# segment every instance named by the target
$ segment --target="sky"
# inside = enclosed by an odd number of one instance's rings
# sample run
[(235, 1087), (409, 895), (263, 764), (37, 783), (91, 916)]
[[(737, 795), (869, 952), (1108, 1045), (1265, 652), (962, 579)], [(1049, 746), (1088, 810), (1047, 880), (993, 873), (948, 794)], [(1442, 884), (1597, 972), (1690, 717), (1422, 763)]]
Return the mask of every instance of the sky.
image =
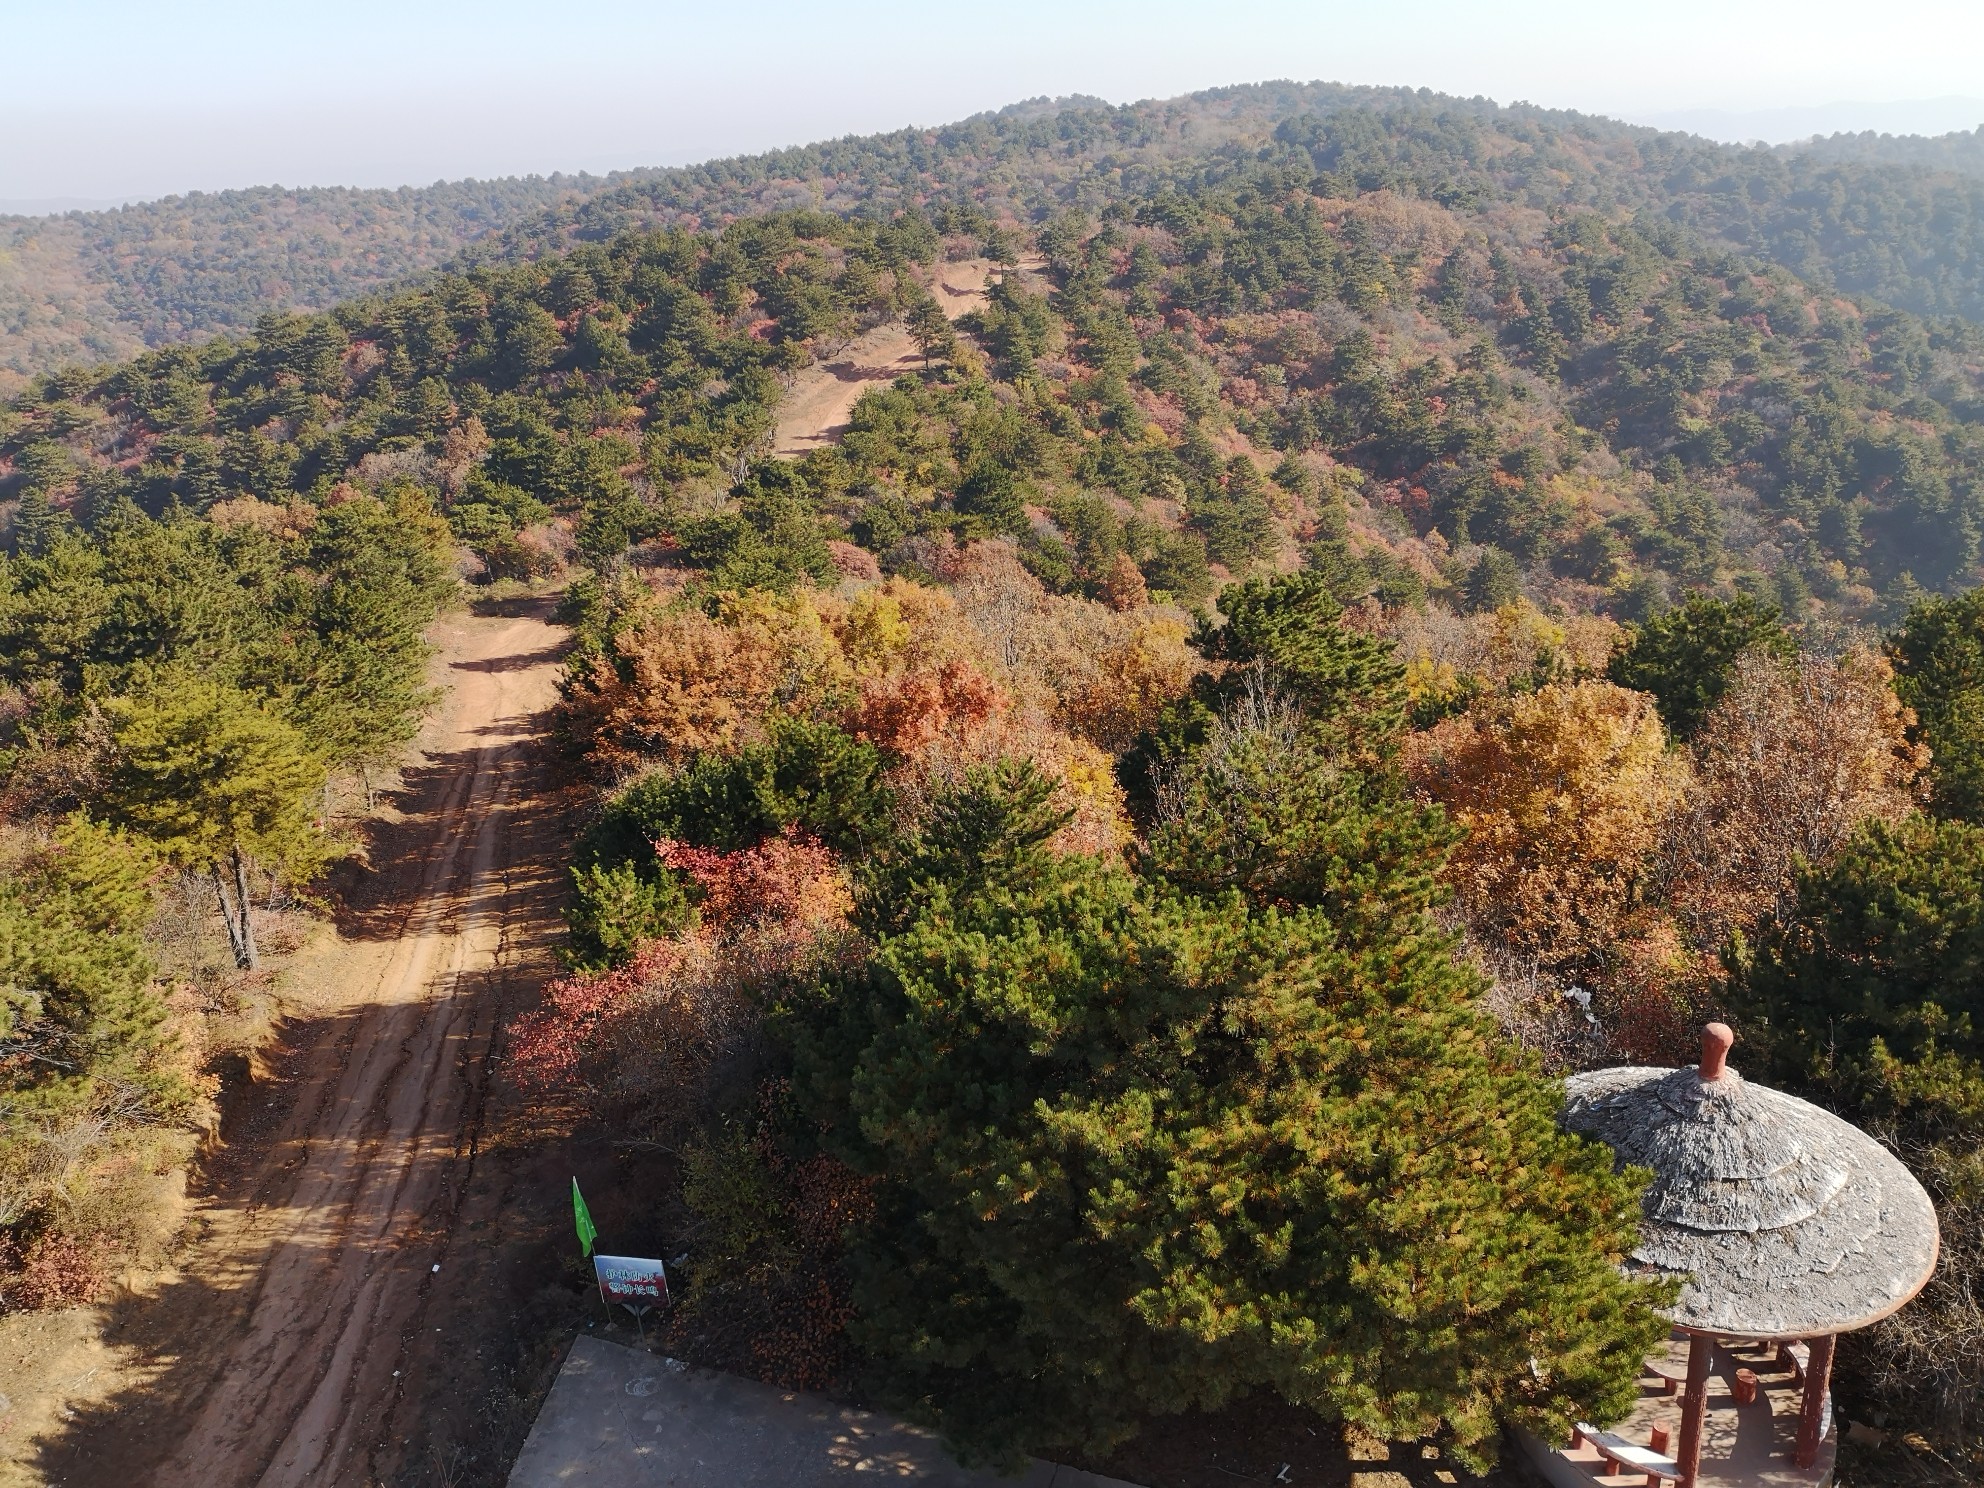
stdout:
[(675, 164), (855, 133), (945, 122), (1026, 98), (1084, 93), (1119, 103), (1271, 78), (1388, 84), (1578, 109), (1738, 138), (1786, 138), (1837, 127), (1935, 131), (1984, 125), (1984, 4), (1976, 0), (1797, 0), (1582, 0), (1417, 0), (1406, 6), (1355, 0), (1017, 0), (947, 6), (880, 0), (589, 0), (582, 6), (518, 0), (0, 0), (0, 204), (116, 201), (256, 184), (393, 186), (448, 179)]

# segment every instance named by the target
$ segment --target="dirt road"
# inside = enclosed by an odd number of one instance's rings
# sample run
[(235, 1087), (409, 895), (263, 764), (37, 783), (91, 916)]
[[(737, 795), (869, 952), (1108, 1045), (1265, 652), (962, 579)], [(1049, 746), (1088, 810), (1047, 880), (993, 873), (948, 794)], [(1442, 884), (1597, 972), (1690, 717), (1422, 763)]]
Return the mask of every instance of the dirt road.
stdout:
[(473, 1262), (467, 1228), (481, 1229), (502, 1197), (473, 1182), (492, 1079), (491, 1041), (518, 1000), (536, 987), (555, 920), (557, 850), (534, 806), (545, 711), (553, 700), (561, 635), (538, 602), (498, 615), (457, 617), (440, 631), (449, 696), (423, 739), (396, 817), (379, 828), (369, 878), (356, 889), (317, 965), (294, 968), (302, 1000), (289, 1009), (284, 1068), (210, 1171), (180, 1278), (159, 1296), (131, 1304), (128, 1383), (43, 1459), (50, 1480), (210, 1488), (232, 1485), (368, 1484), (402, 1478), (410, 1392), (432, 1373), (431, 1344), (442, 1313), (462, 1303)]
[[(615, 1150), (499, 1079), (494, 1058), (505, 1021), (534, 998), (552, 963), (568, 844), (560, 812), (543, 791), (541, 747), (563, 639), (544, 600), (447, 620), (435, 634), (446, 698), (368, 847), (369, 872), (343, 897), (334, 939), (303, 953), (282, 973), (283, 1025), (272, 1068), (232, 1105), (219, 1148), (194, 1176), (195, 1214), (171, 1274), (101, 1309), (60, 1315), (65, 1336), (43, 1352), (66, 1375), (22, 1422), (32, 1436), (8, 1441), (8, 1406), (0, 1400), (0, 1481), (175, 1488), (500, 1483), (566, 1343), (586, 1322), (590, 1289), (572, 1248), (565, 1184), (577, 1172), (603, 1225), (636, 1253), (658, 1253), (649, 1159)], [(899, 326), (862, 337), (837, 363), (802, 374), (781, 416), (780, 449), (791, 455), (837, 438), (859, 393), (919, 361)], [(983, 303), (991, 264), (979, 260), (941, 265), (932, 289), (953, 319)]]
[[(836, 358), (801, 370), (780, 409), (774, 445), (777, 456), (795, 458), (835, 442), (845, 430), (854, 405), (867, 390), (922, 367), (922, 357), (903, 325), (891, 322), (851, 341)], [(986, 304), (988, 283), (996, 265), (983, 258), (940, 263), (933, 274), (932, 295), (953, 321)]]

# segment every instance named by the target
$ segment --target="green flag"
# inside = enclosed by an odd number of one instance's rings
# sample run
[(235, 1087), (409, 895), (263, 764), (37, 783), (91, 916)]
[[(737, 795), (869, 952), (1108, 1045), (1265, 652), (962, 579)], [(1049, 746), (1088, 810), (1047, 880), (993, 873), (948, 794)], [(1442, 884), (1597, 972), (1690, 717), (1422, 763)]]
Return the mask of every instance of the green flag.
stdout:
[(577, 1234), (582, 1246), (582, 1256), (591, 1256), (598, 1233), (574, 1176), (572, 1183), (572, 1198)]

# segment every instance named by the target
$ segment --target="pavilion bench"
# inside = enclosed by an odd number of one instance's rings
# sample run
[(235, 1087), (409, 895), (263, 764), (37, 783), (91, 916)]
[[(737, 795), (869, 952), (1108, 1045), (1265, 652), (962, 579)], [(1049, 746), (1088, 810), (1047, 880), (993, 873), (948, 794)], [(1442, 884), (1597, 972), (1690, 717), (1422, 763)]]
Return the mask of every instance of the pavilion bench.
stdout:
[(1662, 1481), (1679, 1482), (1681, 1469), (1675, 1460), (1620, 1436), (1581, 1422), (1574, 1429), (1572, 1446), (1589, 1445), (1605, 1460), (1608, 1475), (1630, 1472), (1645, 1473), (1647, 1483), (1653, 1488)]

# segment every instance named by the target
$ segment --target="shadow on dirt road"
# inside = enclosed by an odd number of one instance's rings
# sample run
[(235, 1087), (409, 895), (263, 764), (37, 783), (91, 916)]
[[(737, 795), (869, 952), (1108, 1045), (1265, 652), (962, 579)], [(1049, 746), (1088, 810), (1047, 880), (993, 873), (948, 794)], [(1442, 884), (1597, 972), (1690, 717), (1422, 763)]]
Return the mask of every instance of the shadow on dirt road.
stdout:
[(335, 943), (294, 964), (271, 1074), (230, 1100), (224, 1138), (193, 1177), (197, 1204), (175, 1279), (153, 1295), (128, 1297), (108, 1309), (106, 1339), (128, 1362), (125, 1387), (42, 1445), (38, 1465), (49, 1483), (135, 1485), (479, 1483), (513, 1452), (554, 1363), (555, 1340), (583, 1316), (587, 1280), (558, 1243), (568, 1225), (567, 1172), (608, 1185), (613, 1154), (569, 1150), (570, 1112), (534, 1108), (500, 1074), (504, 1028), (554, 969), (569, 836), (566, 805), (547, 791), (544, 734), (564, 637), (547, 623), (548, 604), (533, 601), (451, 621), (442, 639), (449, 694), (387, 815), (371, 825), (365, 860), (341, 896)]

